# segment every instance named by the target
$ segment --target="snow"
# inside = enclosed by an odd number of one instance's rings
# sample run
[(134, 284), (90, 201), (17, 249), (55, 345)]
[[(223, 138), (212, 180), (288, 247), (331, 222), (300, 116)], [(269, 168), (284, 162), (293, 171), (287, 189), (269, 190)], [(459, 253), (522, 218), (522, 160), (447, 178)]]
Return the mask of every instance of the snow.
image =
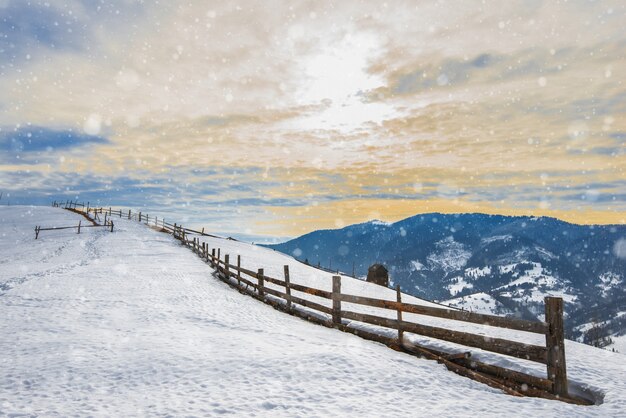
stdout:
[(558, 280), (551, 276), (545, 275), (542, 265), (540, 263), (532, 262), (532, 268), (526, 271), (517, 279), (511, 282), (506, 285), (496, 288), (496, 290), (528, 283), (540, 285), (551, 286), (558, 284)]
[(447, 286), (447, 288), (452, 296), (456, 295), (462, 291), (467, 288), (473, 288), (473, 284), (466, 282), (463, 277), (456, 277), (451, 280), (455, 280), (455, 282)]
[(475, 279), (486, 276), (486, 275), (490, 275), (492, 271), (490, 266), (486, 266), (481, 268), (480, 267), (468, 268), (465, 271), (466, 276), (469, 276)]
[(501, 235), (488, 237), (483, 238), (481, 241), (482, 244), (488, 244), (497, 241), (509, 242), (513, 237), (509, 234), (505, 235)]
[(515, 263), (511, 264), (499, 266), (498, 267), (501, 274), (509, 273), (509, 272), (513, 271), (518, 264), (519, 263)]
[(543, 259), (549, 260), (558, 259), (559, 257), (544, 248), (536, 246), (535, 249)]
[(620, 285), (623, 281), (622, 277), (618, 274), (613, 272), (607, 272), (600, 275), (599, 278), (600, 283), (596, 284), (596, 287), (600, 288), (603, 296), (607, 296), (611, 290), (615, 287)]
[(426, 266), (417, 260), (412, 260), (411, 263), (415, 271), (419, 271), (427, 269), (426, 268)]
[(478, 293), (472, 294), (448, 300), (443, 302), (445, 304), (473, 312), (488, 314), (493, 314), (499, 308), (504, 307), (489, 294), (482, 292)]
[[(514, 411), (518, 415), (618, 416), (626, 410), (626, 365), (622, 355), (567, 341), (568, 375), (573, 392), (585, 388), (604, 400), (600, 406), (583, 407), (535, 398), (516, 398), (450, 372), (436, 362), (419, 359), (339, 331), (318, 326), (280, 312), (234, 290), (212, 276), (210, 267), (171, 237), (135, 222), (119, 219), (112, 234), (100, 228), (84, 229), (79, 236), (72, 230), (42, 232), (38, 240), (34, 240), (34, 226), (75, 225), (81, 217), (56, 207), (0, 207), (0, 336), (0, 415), (83, 416), (204, 416), (217, 414), (271, 416), (387, 416), (391, 415), (500, 416)], [(265, 275), (281, 278), (283, 265), (289, 263), (292, 281), (329, 290), (332, 274), (321, 272), (271, 250), (231, 240), (212, 238), (205, 241), (233, 257), (241, 253), (243, 266), (250, 269), (265, 268)], [(447, 320), (449, 327), (543, 345), (543, 336)], [(545, 376), (543, 365), (471, 349), (478, 359)], [(396, 291), (342, 276), (342, 291), (394, 300)], [(409, 334), (410, 339), (450, 350), (456, 346)], [(445, 320), (407, 315), (409, 319), (435, 324)], [(404, 294), (403, 301), (430, 304)]]
[(607, 350), (611, 350), (614, 349), (615, 351), (619, 353), (626, 354), (626, 335), (622, 335), (620, 336), (611, 336), (613, 343), (604, 348)]
[(435, 270), (439, 269), (447, 273), (458, 270), (465, 266), (472, 253), (466, 249), (464, 245), (455, 241), (452, 236), (450, 236), (442, 240), (438, 241), (435, 245), (439, 251), (431, 253), (427, 256), (427, 260), (430, 270)]
[[(565, 303), (573, 303), (577, 301), (578, 297), (568, 292), (567, 287), (559, 287), (560, 283), (557, 279), (552, 276), (542, 267), (541, 263), (532, 262), (532, 267), (524, 272), (516, 279), (503, 286), (498, 287), (493, 290), (499, 290), (501, 295), (521, 300), (525, 302), (543, 303), (546, 296), (562, 297)], [(513, 265), (501, 266), (500, 271), (505, 271), (510, 272), (517, 264), (511, 264)], [(524, 284), (531, 284), (535, 287), (531, 289), (516, 289), (516, 287)]]

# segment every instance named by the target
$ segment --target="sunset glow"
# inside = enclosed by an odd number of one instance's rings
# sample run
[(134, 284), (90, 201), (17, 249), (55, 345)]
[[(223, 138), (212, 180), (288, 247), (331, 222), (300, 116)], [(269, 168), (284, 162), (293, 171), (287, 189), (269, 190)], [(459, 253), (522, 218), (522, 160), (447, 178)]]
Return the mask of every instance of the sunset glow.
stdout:
[(321, 228), (332, 228), (373, 219), (393, 221), (422, 212), (475, 212), (556, 217), (576, 223), (626, 223), (626, 30), (626, 5), (620, 1), (586, 2), (350, 2), (149, 2), (125, 0), (105, 3), (75, 0), (43, 2), (0, 0), (0, 189), (4, 194), (0, 203), (50, 204), (52, 200), (75, 199), (155, 211), (222, 233), (236, 232), (261, 236), (293, 236)]

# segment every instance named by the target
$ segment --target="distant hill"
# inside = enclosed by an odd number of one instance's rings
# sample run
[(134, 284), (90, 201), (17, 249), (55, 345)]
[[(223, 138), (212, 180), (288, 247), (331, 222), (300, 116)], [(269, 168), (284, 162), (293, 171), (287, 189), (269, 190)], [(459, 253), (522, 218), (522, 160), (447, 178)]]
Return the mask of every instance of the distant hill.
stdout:
[(586, 226), (572, 224), (548, 217), (515, 217), (479, 214), (447, 214), (431, 213), (411, 217), (395, 223), (372, 221), (334, 230), (319, 230), (280, 244), (267, 246), (315, 265), (364, 276), (369, 265), (379, 261), (389, 267), (392, 283), (400, 285), (403, 291), (420, 297), (442, 301), (472, 310), (543, 319), (543, 297), (548, 295), (561, 296), (566, 303), (567, 327), (570, 338), (598, 345), (610, 344), (610, 337), (626, 333), (626, 225)]

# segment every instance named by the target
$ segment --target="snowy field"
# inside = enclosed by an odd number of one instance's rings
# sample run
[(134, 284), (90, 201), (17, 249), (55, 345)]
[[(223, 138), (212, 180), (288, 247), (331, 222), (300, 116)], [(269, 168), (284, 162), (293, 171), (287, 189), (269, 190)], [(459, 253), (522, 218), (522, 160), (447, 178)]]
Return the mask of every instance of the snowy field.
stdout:
[[(82, 217), (59, 208), (37, 207), (0, 207), (0, 416), (206, 416), (210, 415), (303, 416), (464, 416), (478, 414), (485, 416), (626, 416), (626, 356), (568, 341), (566, 347), (570, 386), (589, 390), (604, 400), (600, 406), (583, 407), (535, 398), (516, 398), (445, 370), (445, 366), (396, 352), (384, 346), (292, 317), (235, 291), (213, 277), (209, 267), (167, 234), (159, 233), (136, 222), (117, 220), (114, 233), (95, 228), (81, 231), (42, 231), (39, 240), (34, 240), (34, 225), (49, 226), (75, 225)], [(264, 268), (267, 275), (282, 278), (282, 264), (290, 264), (292, 281), (330, 290), (330, 276), (271, 250), (233, 241), (212, 239), (209, 246), (222, 248), (222, 253), (241, 254), (243, 266), (250, 269)], [(392, 299), (396, 292), (343, 277), (342, 291)], [(501, 330), (498, 336), (534, 343), (532, 334)], [(493, 357), (494, 361), (531, 372), (546, 370), (511, 358), (510, 365)], [(484, 327), (463, 323), (456, 328), (479, 333)]]
[(614, 349), (618, 352), (621, 353), (626, 354), (626, 335), (621, 335), (623, 336), (615, 336), (611, 337), (613, 341), (614, 342), (605, 348), (608, 350)]

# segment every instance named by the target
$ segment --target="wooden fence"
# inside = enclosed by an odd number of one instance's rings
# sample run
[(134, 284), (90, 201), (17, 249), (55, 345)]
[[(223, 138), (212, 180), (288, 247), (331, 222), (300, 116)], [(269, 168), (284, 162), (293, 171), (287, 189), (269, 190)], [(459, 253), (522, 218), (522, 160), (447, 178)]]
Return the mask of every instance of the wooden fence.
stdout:
[(41, 231), (53, 231), (71, 229), (76, 229), (79, 235), (82, 229), (86, 228), (103, 227), (109, 229), (113, 233), (114, 223), (111, 221), (102, 225), (96, 224), (98, 225), (81, 225), (81, 221), (79, 221), (78, 225), (74, 226), (55, 227), (43, 228), (40, 226), (35, 226), (35, 239), (38, 239), (39, 235)]
[[(587, 400), (569, 395), (564, 345), (563, 302), (561, 298), (545, 297), (545, 321), (539, 322), (408, 303), (402, 301), (402, 294), (397, 286), (395, 301), (348, 294), (341, 291), (341, 276), (332, 276), (332, 292), (294, 283), (289, 272), (289, 266), (285, 265), (283, 278), (277, 278), (266, 275), (262, 267), (255, 271), (241, 267), (241, 255), (237, 256), (235, 265), (231, 262), (230, 255), (222, 253), (220, 248), (209, 249), (209, 244), (200, 241), (202, 236), (214, 236), (201, 231), (191, 229), (139, 212), (135, 213), (109, 208), (90, 208), (86, 205), (85, 212), (139, 221), (171, 234), (214, 268), (221, 279), (238, 290), (292, 314), (323, 325), (332, 327), (383, 343), (395, 349), (439, 361), (452, 371), (467, 376), (516, 396), (536, 396), (579, 404), (591, 404)], [(470, 352), (451, 353), (416, 344), (405, 337), (406, 332), (547, 365), (547, 377), (541, 377), (497, 366), (472, 359)], [(541, 346), (438, 327), (408, 320), (403, 317), (405, 313), (502, 328), (544, 335), (546, 344)], [(356, 312), (349, 309), (345, 304), (362, 306), (395, 312), (394, 318)], [(354, 322), (375, 326), (383, 332), (374, 332), (359, 326)], [(391, 337), (384, 329), (392, 329), (396, 337)], [(320, 299), (316, 302), (305, 294)], [(329, 306), (323, 304), (321, 300), (325, 300)]]
[[(35, 239), (38, 239), (39, 235), (42, 231), (52, 231), (72, 229), (76, 229), (79, 235), (82, 229), (87, 228), (97, 228), (99, 227), (106, 228), (113, 232), (114, 224), (112, 220), (105, 219), (103, 223), (101, 224), (97, 222), (97, 219), (93, 219), (85, 216), (91, 224), (89, 225), (82, 225), (82, 221), (79, 221), (78, 225), (74, 226), (49, 227), (45, 228), (39, 226), (35, 226)], [(75, 212), (83, 215), (87, 214), (75, 208), (77, 205), (84, 208), (84, 204), (73, 202), (67, 201), (64, 208)], [(55, 201), (53, 203), (53, 207), (60, 207), (61, 205)]]

